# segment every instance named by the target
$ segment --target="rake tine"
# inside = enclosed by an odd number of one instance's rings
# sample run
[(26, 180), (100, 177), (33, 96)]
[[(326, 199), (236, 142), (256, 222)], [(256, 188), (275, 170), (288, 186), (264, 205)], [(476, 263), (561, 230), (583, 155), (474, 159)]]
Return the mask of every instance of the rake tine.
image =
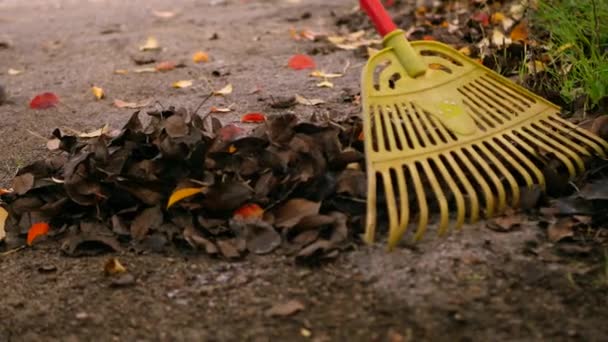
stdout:
[(366, 228), (364, 236), (364, 241), (369, 244), (373, 243), (375, 237), (377, 214), (376, 202), (377, 202), (376, 174), (376, 172), (372, 166), (368, 164), (367, 177), (367, 200), (366, 207), (367, 205), (366, 220)]
[[(541, 120), (540, 122), (544, 125), (545, 130), (551, 128), (559, 132), (555, 133), (561, 137), (561, 138), (566, 140), (569, 145), (575, 149), (584, 151), (583, 152), (586, 156), (590, 156), (589, 148), (593, 150), (596, 154), (599, 150), (601, 156), (603, 153), (601, 147), (594, 142), (587, 138), (585, 132), (583, 132), (579, 129), (568, 129), (564, 127), (551, 122), (547, 120)], [(581, 145), (575, 144), (571, 139), (573, 138), (580, 141), (584, 143), (587, 148), (583, 148)], [(566, 138), (571, 138), (570, 140)]]
[(392, 118), (392, 110), (388, 107), (384, 109), (380, 108), (380, 115), (382, 115), (382, 119), (385, 128), (386, 134), (384, 137), (388, 140), (389, 144), (389, 151), (397, 151), (397, 146), (395, 138), (395, 135), (393, 131)]
[[(473, 157), (480, 166), (484, 172), (492, 181), (495, 186), (497, 193), (498, 202), (497, 209), (499, 213), (502, 213), (506, 206), (506, 195), (505, 190), (502, 184), (494, 172), (478, 153), (471, 146), (467, 150)], [(492, 216), (491, 213), (487, 215)], [(478, 147), (480, 146), (474, 145)]]
[(470, 200), (471, 213), (470, 214), (470, 222), (473, 223), (477, 221), (479, 216), (479, 200), (476, 192), (466, 176), (465, 176), (460, 167), (459, 167), (451, 154), (447, 154), (446, 157), (451, 168), (458, 178), (465, 189)]
[[(590, 152), (586, 149), (581, 146), (574, 143), (566, 138), (558, 132), (551, 131), (546, 128), (539, 125), (533, 124), (532, 127), (536, 128), (536, 131), (543, 132), (548, 139), (546, 140), (552, 141), (554, 146), (558, 146), (573, 158), (578, 165), (580, 170), (584, 172), (584, 162), (580, 156), (581, 155), (586, 156), (590, 156)], [(562, 143), (554, 141), (557, 140)]]
[(391, 178), (390, 169), (386, 169), (381, 171), (381, 173), (383, 180), (386, 201), (389, 219), (389, 240), (388, 242), (389, 250), (391, 250), (396, 246), (399, 241), (395, 241), (390, 239), (391, 233), (398, 230), (399, 224), (397, 208), (395, 195)]
[(389, 230), (389, 241), (394, 241), (395, 243), (392, 247), (389, 242), (389, 249), (395, 246), (398, 241), (400, 241), (403, 236), (407, 230), (409, 218), (409, 195), (407, 191), (407, 187), (404, 174), (404, 168), (402, 164), (400, 170), (396, 170), (397, 184), (399, 192), (400, 206), (400, 218), (398, 228), (394, 230)]
[[(436, 166), (443, 177), (455, 198), (457, 211), (457, 216), (456, 223), (454, 229), (460, 229), (464, 223), (465, 215), (466, 207), (465, 209), (464, 197), (458, 188), (452, 177), (450, 175), (446, 167), (440, 162), (435, 162)], [(445, 233), (440, 230), (440, 234)]]
[(415, 232), (414, 240), (417, 241), (421, 239), (426, 231), (429, 216), (428, 206), (426, 200), (426, 196), (422, 187), (422, 183), (416, 165), (409, 165), (409, 170), (412, 177), (413, 182), (415, 189), (416, 195), (418, 200), (418, 204), (420, 213), (419, 222), (416, 233)]
[(594, 149), (597, 154), (603, 157), (607, 157), (605, 151), (608, 150), (608, 142), (599, 138), (595, 135), (585, 131), (579, 127), (568, 121), (560, 118), (556, 116), (552, 116), (548, 118), (550, 122), (552, 121), (555, 123), (550, 123), (556, 128), (564, 130), (568, 127), (567, 133), (573, 135), (578, 139), (584, 142), (589, 146)]
[(459, 158), (465, 165), (468, 170), (472, 175), (474, 179), (478, 182), (484, 193), (484, 197), (486, 201), (486, 213), (488, 216), (492, 216), (494, 211), (494, 196), (491, 191), (489, 186), (485, 180), (481, 175), (477, 169), (471, 162), (463, 153), (462, 149), (455, 151), (455, 152)]
[(381, 120), (381, 112), (378, 107), (374, 106), (374, 110), (371, 114), (373, 118), (374, 122), (373, 127), (376, 131), (376, 138), (377, 142), (376, 143), (378, 148), (378, 152), (386, 152), (386, 148), (385, 143), (383, 131), (382, 127), (383, 127)]
[(512, 174), (508, 171), (500, 160), (491, 152), (489, 150), (484, 144), (479, 144), (478, 146), (480, 149), (493, 164), (495, 165), (505, 178), (511, 187), (513, 197), (512, 201), (514, 207), (519, 201), (520, 194), (518, 185)]
[[(544, 191), (545, 185), (545, 181), (544, 177), (542, 173), (538, 167), (532, 163), (530, 159), (525, 156), (508, 141), (506, 139), (503, 135), (496, 138), (502, 143), (502, 145), (505, 147), (512, 153), (516, 156), (519, 161), (527, 166), (537, 178), (535, 183), (528, 174), (528, 176), (524, 175), (526, 182), (529, 187), (534, 184), (538, 184)], [(515, 165), (519, 165), (518, 161), (514, 161)]]
[(545, 143), (543, 139), (534, 137), (524, 128), (518, 133), (527, 139), (543, 149), (549, 152), (553, 152), (557, 158), (561, 160), (566, 166), (571, 177), (575, 176), (577, 172), (575, 167), (570, 159), (563, 153), (559, 149), (552, 146), (546, 143)]
[(449, 220), (449, 216), (447, 200), (436, 177), (436, 176), (429, 164), (428, 159), (421, 162), (424, 171), (431, 185), (431, 187), (439, 204), (440, 214), (439, 235), (443, 235), (448, 227)]

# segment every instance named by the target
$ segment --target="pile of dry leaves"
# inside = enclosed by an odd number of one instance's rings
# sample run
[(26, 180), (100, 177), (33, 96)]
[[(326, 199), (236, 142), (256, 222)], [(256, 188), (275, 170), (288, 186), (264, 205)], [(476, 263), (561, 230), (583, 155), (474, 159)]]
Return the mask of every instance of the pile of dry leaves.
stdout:
[[(273, 116), (261, 124), (229, 124), (224, 126), (215, 118), (202, 118), (183, 109), (170, 109), (148, 113), (149, 124), (144, 125), (136, 111), (122, 130), (111, 131), (106, 128), (89, 134), (71, 135), (55, 129), (47, 147), (54, 151), (46, 160), (39, 160), (19, 170), (12, 183), (12, 190), (1, 193), (2, 206), (8, 211), (6, 245), (20, 245), (34, 226), (47, 225), (51, 228), (46, 237), (62, 241), (62, 250), (69, 255), (91, 254), (104, 250), (119, 250), (125, 246), (139, 250), (161, 251), (170, 246), (186, 246), (231, 259), (250, 253), (262, 254), (271, 252), (279, 246), (302, 262), (334, 257), (348, 244), (353, 233), (349, 228), (358, 226), (364, 212), (365, 184), (360, 122), (356, 117), (339, 123), (314, 119), (302, 122), (293, 114)], [(27, 242), (32, 243), (36, 236), (29, 236)]]

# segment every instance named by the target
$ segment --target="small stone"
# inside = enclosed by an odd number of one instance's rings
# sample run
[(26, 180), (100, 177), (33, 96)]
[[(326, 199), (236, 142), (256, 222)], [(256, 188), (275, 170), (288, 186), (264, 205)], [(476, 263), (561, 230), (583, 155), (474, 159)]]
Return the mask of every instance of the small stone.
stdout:
[(52, 264), (47, 264), (49, 265), (43, 265), (38, 268), (38, 272), (41, 273), (51, 273), (56, 271), (57, 269), (57, 267), (56, 266)]

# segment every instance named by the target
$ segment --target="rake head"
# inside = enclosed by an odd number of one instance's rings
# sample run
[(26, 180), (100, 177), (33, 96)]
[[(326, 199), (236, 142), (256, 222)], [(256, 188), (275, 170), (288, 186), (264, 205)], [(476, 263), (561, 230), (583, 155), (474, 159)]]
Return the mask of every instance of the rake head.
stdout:
[(604, 156), (608, 143), (596, 136), (560, 118), (558, 107), (504, 78), (446, 45), (436, 42), (423, 41), (410, 43), (427, 69), (422, 76), (410, 77), (398, 52), (390, 46), (371, 57), (362, 72), (362, 91), (363, 123), (368, 180), (367, 218), (365, 240), (371, 243), (374, 239), (377, 216), (377, 184), (383, 183), (389, 222), (389, 249), (398, 244), (409, 225), (416, 225), (415, 239), (422, 238), (432, 218), (438, 217), (438, 233), (444, 234), (449, 228), (460, 229), (467, 219), (474, 223), (483, 213), (487, 217), (503, 212), (507, 206), (516, 207), (519, 203), (521, 187), (539, 186), (544, 189), (545, 181), (541, 170), (544, 160), (549, 156), (560, 162), (571, 178), (585, 170), (585, 157)]

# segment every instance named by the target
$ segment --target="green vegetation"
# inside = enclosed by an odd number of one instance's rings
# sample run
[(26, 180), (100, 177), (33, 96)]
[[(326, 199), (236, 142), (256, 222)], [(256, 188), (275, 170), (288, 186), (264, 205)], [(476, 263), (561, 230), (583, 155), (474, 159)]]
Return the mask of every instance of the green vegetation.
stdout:
[(553, 62), (550, 66), (549, 71), (560, 86), (559, 92), (564, 100), (569, 103), (583, 99), (587, 108), (600, 107), (605, 107), (608, 94), (608, 20), (608, 1), (602, 0), (540, 0), (538, 8), (533, 15), (535, 24), (549, 34), (550, 52)]

